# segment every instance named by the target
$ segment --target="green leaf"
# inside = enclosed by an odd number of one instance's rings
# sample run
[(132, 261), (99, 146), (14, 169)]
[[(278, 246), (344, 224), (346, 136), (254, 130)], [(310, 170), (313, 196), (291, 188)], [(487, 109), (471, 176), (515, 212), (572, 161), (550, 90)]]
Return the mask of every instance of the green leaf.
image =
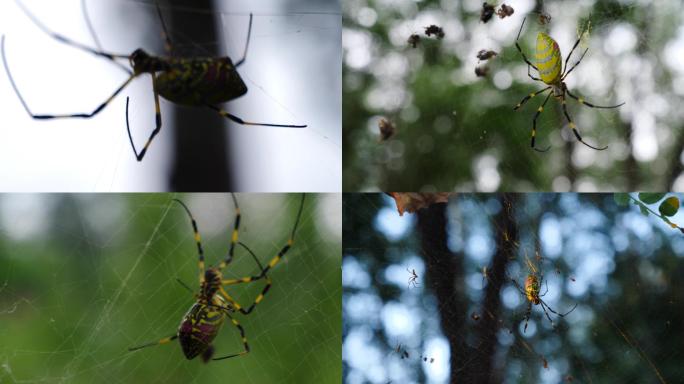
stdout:
[(641, 212), (644, 216), (649, 216), (650, 213), (646, 206), (641, 203), (638, 204)]
[(620, 206), (626, 206), (629, 204), (630, 200), (629, 194), (625, 193), (615, 193), (614, 195), (614, 199), (617, 205)]
[(638, 198), (643, 202), (647, 204), (654, 204), (661, 200), (666, 194), (664, 193), (638, 193)]
[(659, 210), (662, 215), (670, 217), (675, 215), (680, 207), (680, 203), (678, 197), (671, 196), (661, 203), (659, 207)]

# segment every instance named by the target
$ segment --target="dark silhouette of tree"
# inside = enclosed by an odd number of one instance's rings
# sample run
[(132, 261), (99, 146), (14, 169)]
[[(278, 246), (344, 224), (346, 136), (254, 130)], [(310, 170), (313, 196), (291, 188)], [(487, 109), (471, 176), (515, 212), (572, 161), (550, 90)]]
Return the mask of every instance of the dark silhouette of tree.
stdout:
[[(174, 105), (173, 129), (175, 138), (174, 143), (172, 171), (170, 177), (170, 189), (176, 191), (197, 191), (210, 192), (231, 191), (235, 189), (229, 162), (226, 143), (227, 132), (224, 122), (218, 114), (207, 108), (193, 108)], [(216, 33), (216, 15), (212, 0), (167, 0), (167, 3), (175, 7), (194, 8), (202, 10), (202, 12), (193, 12), (183, 11), (171, 12), (168, 16), (171, 37), (178, 35), (193, 42), (211, 42), (220, 40)], [(218, 56), (218, 50), (214, 46), (202, 44), (205, 51), (198, 54), (205, 55)]]

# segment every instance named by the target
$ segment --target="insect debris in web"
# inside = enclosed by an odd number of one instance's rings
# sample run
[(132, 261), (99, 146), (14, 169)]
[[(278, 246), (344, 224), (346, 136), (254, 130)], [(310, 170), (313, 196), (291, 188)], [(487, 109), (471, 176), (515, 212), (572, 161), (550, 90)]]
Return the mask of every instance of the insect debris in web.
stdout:
[(407, 40), (407, 43), (413, 48), (417, 48), (417, 46), (420, 42), (420, 37), (418, 34), (414, 33), (415, 34), (411, 34)]
[(483, 23), (487, 23), (493, 16), (495, 12), (495, 6), (491, 5), (486, 2), (484, 2), (482, 8), (480, 19)]
[(514, 11), (512, 7), (505, 4), (502, 4), (497, 12), (496, 12), (500, 19), (513, 15)]
[(416, 269), (409, 270), (407, 267), (407, 272), (409, 272), (410, 276), (409, 275), (408, 285), (409, 289), (412, 285), (416, 289), (418, 285), (417, 280), (419, 276), (417, 274), (415, 270)]
[(390, 138), (394, 136), (396, 132), (396, 128), (394, 124), (389, 120), (385, 118), (381, 118), (378, 123), (378, 127), (380, 132), (380, 140), (381, 142), (389, 140)]
[(445, 34), (442, 28), (436, 25), (431, 25), (427, 27), (425, 27), (425, 35), (429, 37), (433, 35), (437, 38), (441, 40), (445, 37)]
[(480, 50), (477, 54), (477, 58), (480, 60), (488, 60), (492, 58), (497, 56), (497, 54), (495, 51), (489, 50)]
[[(139, 48), (128, 55), (112, 53), (93, 48), (70, 39), (49, 29), (24, 6), (21, 2), (17, 0), (18, 6), (37, 27), (59, 42), (110, 61), (125, 71), (129, 76), (107, 99), (90, 112), (63, 114), (36, 114), (32, 112), (18, 88), (11, 74), (6, 58), (4, 46), (5, 39), (3, 34), (0, 47), (4, 67), (10, 80), (11, 85), (26, 112), (34, 119), (41, 120), (75, 118), (91, 119), (98, 114), (137, 77), (147, 74), (151, 76), (155, 108), (155, 127), (140, 151), (136, 149), (131, 134), (128, 116), (129, 112), (129, 99), (126, 100), (126, 124), (130, 143), (137, 161), (142, 161), (150, 145), (162, 128), (162, 122), (159, 97), (180, 105), (209, 108), (221, 116), (241, 125), (262, 126), (288, 128), (305, 128), (307, 125), (278, 124), (247, 121), (222, 109), (218, 105), (244, 96), (248, 88), (236, 69), (245, 62), (250, 41), (253, 17), (250, 12), (247, 36), (242, 57), (234, 63), (230, 57), (176, 57), (154, 56)], [(162, 26), (162, 36), (167, 47), (174, 47), (165, 25), (161, 10), (155, 0), (156, 10)], [(128, 67), (117, 60), (128, 60)], [(85, 21), (90, 25), (87, 16)]]

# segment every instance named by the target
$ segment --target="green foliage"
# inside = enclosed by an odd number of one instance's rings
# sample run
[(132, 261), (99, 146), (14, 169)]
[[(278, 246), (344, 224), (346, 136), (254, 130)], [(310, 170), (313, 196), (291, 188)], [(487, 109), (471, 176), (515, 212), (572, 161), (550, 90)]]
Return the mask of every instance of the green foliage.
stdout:
[[(665, 198), (668, 194), (664, 193), (638, 193), (636, 198), (627, 193), (615, 193), (613, 196), (617, 205), (622, 206), (627, 206), (631, 202), (639, 207), (641, 213), (645, 216), (653, 215), (658, 217), (671, 227), (679, 230), (684, 234), (684, 229), (671, 221), (669, 218), (673, 216), (679, 211), (680, 205), (680, 200), (677, 196), (672, 196)], [(648, 205), (653, 205), (658, 203), (659, 201), (658, 210), (659, 214), (652, 210)]]

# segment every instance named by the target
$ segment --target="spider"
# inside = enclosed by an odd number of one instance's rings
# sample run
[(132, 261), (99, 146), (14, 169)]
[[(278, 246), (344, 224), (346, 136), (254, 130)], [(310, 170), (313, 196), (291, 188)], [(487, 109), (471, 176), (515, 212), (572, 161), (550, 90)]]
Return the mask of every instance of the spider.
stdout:
[[(246, 246), (238, 241), (238, 237), (241, 214), (235, 195), (231, 195), (236, 213), (228, 256), (216, 266), (205, 269), (204, 255), (200, 236), (196, 222), (189, 209), (182, 201), (174, 199), (186, 212), (191, 222), (199, 258), (198, 264), (199, 270), (199, 292), (195, 295), (196, 301), (184, 316), (177, 331), (172, 335), (153, 342), (127, 349), (133, 351), (148, 347), (166, 344), (178, 338), (185, 357), (189, 360), (201, 354), (203, 361), (227, 359), (248, 354), (250, 350), (244, 329), (231, 314), (237, 312), (247, 315), (251, 313), (256, 305), (260, 303), (271, 287), (271, 279), (267, 276), (267, 272), (276, 265), (292, 246), (296, 230), (303, 210), (305, 195), (302, 196), (300, 205), (291, 234), (287, 242), (278, 253), (266, 266), (262, 267), (254, 253)], [(239, 331), (244, 351), (212, 359), (213, 351), (212, 342), (217, 334), (227, 317)], [(260, 274), (236, 279), (223, 279), (222, 270), (230, 264), (233, 259), (236, 244), (240, 245), (248, 251), (260, 267)], [(265, 278), (266, 284), (252, 304), (245, 308), (236, 301), (223, 287), (226, 286), (256, 281)], [(179, 280), (187, 289), (192, 290)]]
[(555, 311), (541, 299), (544, 296), (548, 293), (548, 284), (546, 284), (546, 290), (544, 293), (540, 293), (541, 289), (541, 285), (544, 281), (544, 277), (542, 272), (539, 272), (528, 258), (526, 262), (530, 271), (525, 280), (524, 289), (522, 289), (518, 283), (514, 279), (510, 279), (513, 283), (518, 291), (525, 297), (528, 302), (528, 304), (525, 315), (525, 324), (523, 333), (525, 333), (527, 328), (529, 319), (531, 314), (532, 305), (540, 305), (544, 312), (547, 318), (553, 326), (554, 324), (550, 316), (547, 311), (548, 310), (560, 317), (565, 317), (577, 307), (577, 303), (568, 311), (562, 314)]
[[(247, 38), (242, 57), (235, 63), (228, 57), (164, 57), (150, 55), (142, 49), (137, 49), (129, 55), (110, 53), (81, 44), (50, 30), (30, 12), (21, 2), (17, 0), (17, 4), (33, 23), (48, 35), (60, 42), (108, 60), (126, 71), (129, 76), (109, 97), (91, 112), (53, 115), (33, 113), (19, 91), (12, 77), (5, 56), (3, 34), (1, 44), (3, 63), (11, 84), (23, 107), (33, 119), (84, 118), (92, 118), (100, 112), (124, 89), (137, 77), (147, 73), (151, 76), (155, 103), (155, 127), (139, 153), (132, 140), (128, 118), (128, 97), (126, 103), (126, 123), (130, 142), (137, 161), (142, 161), (152, 141), (161, 130), (162, 124), (159, 96), (173, 103), (196, 107), (207, 107), (215, 111), (220, 115), (242, 125), (249, 125), (292, 128), (303, 128), (307, 125), (292, 125), (250, 122), (242, 119), (216, 106), (243, 96), (247, 91), (247, 87), (236, 69), (245, 62), (251, 34), (252, 14), (250, 14)], [(173, 46), (165, 25), (159, 5), (154, 1), (161, 22), (167, 53), (171, 52)], [(131, 70), (120, 63), (117, 59), (128, 60)]]
[[(546, 152), (550, 147), (539, 149), (535, 147), (536, 127), (536, 122), (544, 107), (551, 95), (560, 101), (565, 116), (569, 125), (578, 141), (590, 148), (597, 150), (605, 150), (608, 146), (600, 148), (595, 147), (585, 142), (580, 135), (567, 110), (566, 101), (566, 94), (582, 105), (592, 108), (607, 109), (618, 108), (626, 103), (610, 106), (600, 106), (592, 104), (570, 92), (564, 81), (568, 76), (582, 60), (588, 50), (584, 50), (578, 61), (568, 69), (568, 63), (573, 53), (580, 43), (581, 34), (566, 59), (563, 68), (561, 64), (562, 57), (557, 42), (545, 33), (540, 32), (537, 37), (537, 44), (535, 57), (537, 66), (530, 62), (520, 47), (518, 41), (526, 19), (524, 19), (514, 44), (528, 66), (528, 76), (533, 80), (542, 82), (548, 86), (525, 97), (513, 109), (517, 110), (529, 100), (539, 94), (552, 90), (538, 109), (533, 119), (533, 126), (531, 134), (531, 146), (535, 151)], [(534, 68), (541, 78), (534, 77), (530, 72), (530, 68)]]
[(416, 273), (415, 269), (409, 270), (407, 267), (407, 272), (409, 272), (410, 276), (408, 282), (408, 287), (410, 288), (412, 284), (415, 289), (418, 285), (417, 281), (418, 277), (417, 273)]

